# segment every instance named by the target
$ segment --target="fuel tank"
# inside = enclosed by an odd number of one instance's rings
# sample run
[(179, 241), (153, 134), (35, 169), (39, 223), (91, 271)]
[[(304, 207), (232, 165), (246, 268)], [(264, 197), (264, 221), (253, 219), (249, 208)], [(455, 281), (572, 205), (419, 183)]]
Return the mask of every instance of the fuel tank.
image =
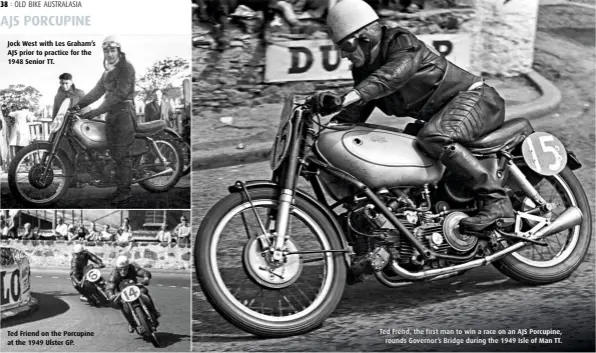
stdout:
[(102, 149), (107, 148), (107, 142), (105, 128), (105, 122), (94, 121), (82, 119), (77, 121), (73, 125), (73, 131), (75, 135), (78, 139), (85, 147), (93, 149)]
[(445, 168), (441, 163), (427, 156), (419, 149), (414, 136), (377, 126), (362, 124), (351, 129), (342, 131), (328, 130), (322, 133), (316, 142), (315, 147), (318, 154), (330, 164), (349, 173), (371, 188), (420, 186), (426, 184), (437, 182), (441, 179)]

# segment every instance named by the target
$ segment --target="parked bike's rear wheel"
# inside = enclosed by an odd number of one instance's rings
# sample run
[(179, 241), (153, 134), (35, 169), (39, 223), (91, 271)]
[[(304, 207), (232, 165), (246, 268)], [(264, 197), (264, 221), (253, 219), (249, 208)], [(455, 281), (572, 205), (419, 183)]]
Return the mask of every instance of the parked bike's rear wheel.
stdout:
[(52, 145), (48, 143), (34, 143), (19, 151), (11, 163), (9, 168), (8, 183), (12, 194), (27, 204), (39, 207), (44, 207), (52, 205), (59, 201), (65, 194), (68, 190), (69, 185), (72, 179), (73, 169), (68, 158), (64, 153), (59, 151), (52, 159), (49, 170), (44, 179), (43, 175), (47, 166), (47, 162)]
[[(565, 168), (560, 174), (543, 178), (534, 186), (538, 193), (550, 203), (554, 203), (556, 207), (552, 212), (552, 221), (556, 218), (570, 206), (576, 206), (581, 210), (583, 217), (580, 225), (549, 236), (543, 239), (549, 246), (542, 246), (531, 244), (522, 249), (507, 256), (494, 264), (499, 271), (515, 280), (533, 285), (553, 283), (567, 278), (583, 261), (588, 251), (592, 235), (592, 222), (591, 211), (587, 197), (579, 181), (570, 169)], [(534, 208), (534, 203), (522, 192), (518, 190), (512, 200), (514, 205), (521, 205), (522, 210)], [(529, 228), (532, 224), (524, 225)]]
[(164, 192), (168, 191), (176, 185), (182, 176), (184, 164), (182, 153), (178, 145), (168, 140), (156, 140), (155, 142), (162, 155), (168, 162), (167, 166), (162, 163), (157, 154), (153, 150), (149, 153), (141, 157), (140, 166), (139, 168), (150, 174), (154, 175), (171, 167), (172, 172), (165, 175), (146, 180), (139, 183), (142, 188), (151, 192)]
[[(272, 337), (283, 337), (305, 333), (319, 326), (333, 311), (341, 299), (346, 279), (346, 265), (342, 255), (337, 253), (287, 254), (281, 263), (274, 263), (258, 238), (262, 233), (251, 204), (242, 193), (234, 193), (221, 200), (207, 214), (198, 232), (195, 249), (195, 267), (203, 292), (213, 307), (227, 320), (238, 327), (257, 336)], [(289, 219), (286, 247), (289, 252), (341, 249), (340, 237), (321, 211), (304, 199), (297, 197)], [(270, 233), (274, 230), (278, 204), (276, 191), (272, 189), (248, 190), (258, 215), (268, 233), (262, 240), (271, 242)]]

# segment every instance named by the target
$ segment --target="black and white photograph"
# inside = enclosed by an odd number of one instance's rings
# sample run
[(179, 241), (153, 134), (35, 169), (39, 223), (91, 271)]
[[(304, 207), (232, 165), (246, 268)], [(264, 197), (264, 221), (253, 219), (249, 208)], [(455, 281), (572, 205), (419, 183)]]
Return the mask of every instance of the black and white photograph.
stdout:
[[(105, 8), (118, 7), (117, 16), (103, 8), (88, 20), (92, 29), (76, 34), (76, 27), (65, 33), (32, 33), (12, 27), (3, 38), (6, 49), (0, 57), (1, 84), (0, 97), (2, 131), (0, 135), (0, 176), (2, 208), (89, 208), (190, 209), (190, 138), (191, 56), (190, 33), (171, 30), (173, 23), (190, 23), (190, 5), (181, 11), (179, 4), (171, 5), (166, 17), (154, 5), (163, 3), (157, 1), (129, 3), (125, 6), (116, 1), (108, 1)], [(87, 11), (100, 10), (86, 0), (81, 6)]]
[(306, 351), (310, 352), (383, 351), (591, 351), (595, 350), (595, 296), (593, 223), (595, 202), (595, 49), (596, 3), (588, 0), (267, 1), (193, 0), (192, 177), (193, 240), (192, 351)]
[(2, 351), (11, 352), (27, 351), (87, 352), (100, 351), (189, 351), (191, 342), (190, 321), (190, 290), (191, 246), (189, 239), (192, 230), (189, 211), (171, 210), (37, 210), (3, 210), (1, 212), (2, 291)]

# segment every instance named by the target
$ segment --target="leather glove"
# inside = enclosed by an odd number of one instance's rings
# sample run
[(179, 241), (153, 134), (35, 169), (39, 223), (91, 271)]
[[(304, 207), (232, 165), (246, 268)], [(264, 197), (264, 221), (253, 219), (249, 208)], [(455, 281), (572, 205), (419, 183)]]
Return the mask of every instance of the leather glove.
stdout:
[(80, 111), (81, 109), (79, 105), (75, 105), (75, 106), (69, 108), (68, 111), (68, 112), (72, 113), (76, 113)]
[(312, 97), (312, 101), (314, 108), (315, 112), (322, 115), (329, 115), (340, 111), (343, 103), (344, 97), (335, 93), (326, 91), (328, 92), (324, 92), (318, 93)]
[(88, 112), (87, 112), (80, 117), (83, 119), (91, 119), (96, 116), (99, 115), (96, 111), (97, 110), (92, 110)]
[(149, 285), (149, 279), (147, 278), (142, 278), (144, 279), (140, 281), (140, 285), (141, 284), (146, 286), (147, 285)]

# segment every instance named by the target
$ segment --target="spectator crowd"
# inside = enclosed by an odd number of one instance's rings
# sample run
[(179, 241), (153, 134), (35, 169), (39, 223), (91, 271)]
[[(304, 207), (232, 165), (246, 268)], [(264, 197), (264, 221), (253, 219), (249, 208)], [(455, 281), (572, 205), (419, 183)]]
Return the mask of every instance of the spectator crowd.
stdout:
[(135, 237), (129, 218), (125, 218), (119, 228), (114, 231), (106, 223), (101, 231), (95, 222), (90, 222), (89, 226), (85, 227), (84, 223), (79, 221), (74, 224), (67, 224), (62, 217), (58, 217), (54, 229), (41, 230), (38, 228), (32, 228), (31, 223), (25, 223), (21, 229), (18, 229), (18, 223), (17, 219), (18, 211), (11, 213), (7, 213), (8, 217), (3, 214), (1, 214), (1, 239), (40, 240), (88, 241), (96, 241), (126, 243), (138, 241), (148, 242), (175, 243), (182, 246), (186, 246), (190, 244), (191, 228), (185, 216), (180, 217), (180, 222), (174, 228), (170, 230), (167, 223), (163, 223), (158, 231), (153, 235), (147, 235), (151, 231), (143, 230), (143, 236), (139, 237)]

